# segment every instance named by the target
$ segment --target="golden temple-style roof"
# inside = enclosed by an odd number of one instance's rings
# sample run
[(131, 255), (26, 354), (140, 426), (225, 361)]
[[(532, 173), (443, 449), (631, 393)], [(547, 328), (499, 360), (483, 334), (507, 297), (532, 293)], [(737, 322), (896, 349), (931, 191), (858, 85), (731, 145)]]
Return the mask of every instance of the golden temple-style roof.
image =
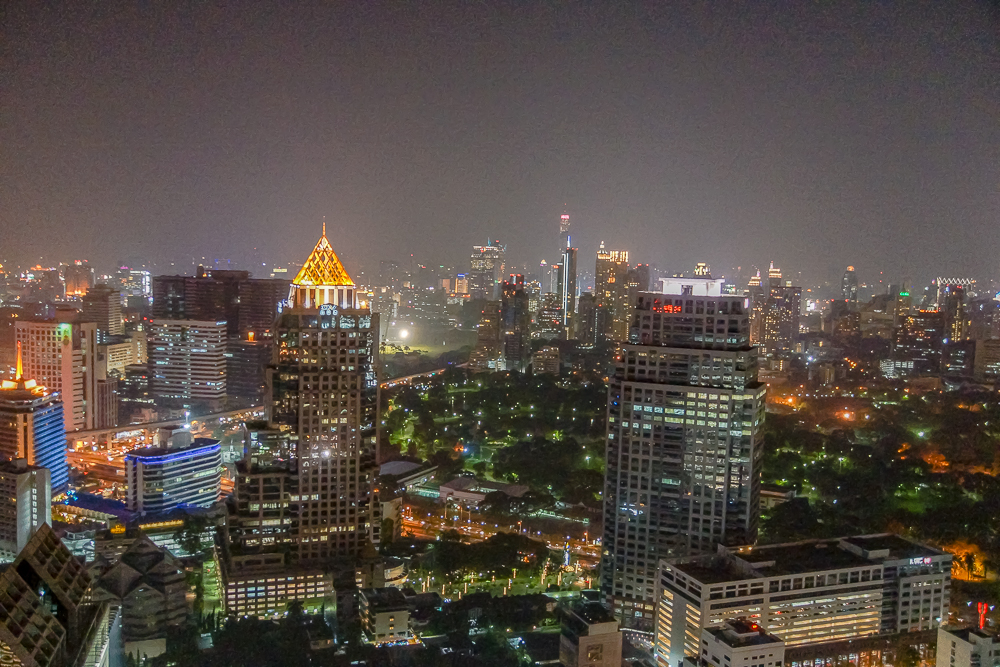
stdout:
[(326, 235), (324, 222), (322, 235), (309, 257), (292, 282), (297, 286), (348, 286), (353, 287), (355, 284), (334, 251)]

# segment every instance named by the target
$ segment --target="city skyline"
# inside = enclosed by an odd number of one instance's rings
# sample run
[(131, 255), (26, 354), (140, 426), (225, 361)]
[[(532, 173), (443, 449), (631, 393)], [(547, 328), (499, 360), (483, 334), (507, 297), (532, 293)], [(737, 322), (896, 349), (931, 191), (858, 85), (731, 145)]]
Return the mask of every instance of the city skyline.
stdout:
[(458, 264), (469, 246), (488, 237), (510, 242), (513, 263), (530, 266), (546, 258), (565, 204), (581, 257), (592, 256), (601, 240), (636, 252), (636, 260), (673, 268), (693, 254), (717, 268), (773, 260), (784, 267), (802, 266), (805, 283), (836, 279), (847, 265), (924, 284), (936, 274), (994, 278), (997, 130), (989, 113), (997, 93), (988, 81), (998, 54), (988, 32), (991, 16), (971, 4), (955, 9), (878, 7), (847, 3), (828, 8), (722, 8), (608, 7), (584, 10), (499, 4), (461, 9), (368, 7), (362, 12), (306, 7), (279, 14), (221, 6), (102, 12), (92, 8), (16, 7), (8, 20), (8, 111), (0, 128), (7, 259), (23, 265), (40, 256), (79, 257), (106, 264), (134, 258), (231, 257), (245, 265), (263, 248), (280, 261), (300, 256), (324, 214), (338, 245), (366, 271), (382, 258), (422, 257), (428, 263)]

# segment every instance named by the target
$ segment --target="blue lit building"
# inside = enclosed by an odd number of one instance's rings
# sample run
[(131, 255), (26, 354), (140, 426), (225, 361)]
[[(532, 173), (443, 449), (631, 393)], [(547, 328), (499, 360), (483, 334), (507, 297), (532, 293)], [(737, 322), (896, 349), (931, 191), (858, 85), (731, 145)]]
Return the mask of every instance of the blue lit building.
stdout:
[(144, 514), (153, 514), (186, 507), (209, 507), (219, 500), (221, 488), (222, 458), (219, 441), (206, 438), (191, 438), (188, 432), (185, 439), (179, 433), (170, 438), (166, 446), (133, 450), (125, 458), (127, 489), (127, 505), (130, 510)]
[(31, 379), (25, 380), (22, 376), (22, 367), (19, 344), (16, 380), (4, 380), (0, 386), (0, 460), (23, 458), (28, 465), (47, 468), (50, 472), (52, 497), (68, 490), (68, 466), (66, 458), (66, 442), (62, 400), (59, 394), (48, 390)]

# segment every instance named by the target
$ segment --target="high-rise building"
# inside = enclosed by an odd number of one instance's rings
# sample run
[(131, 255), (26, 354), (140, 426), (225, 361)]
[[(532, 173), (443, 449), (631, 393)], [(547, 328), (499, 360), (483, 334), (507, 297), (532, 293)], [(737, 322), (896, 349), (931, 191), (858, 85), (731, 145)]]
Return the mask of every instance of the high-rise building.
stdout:
[(848, 266), (842, 278), (841, 289), (842, 298), (849, 303), (856, 303), (858, 300), (858, 281), (854, 266)]
[(63, 409), (59, 394), (52, 392), (32, 379), (25, 379), (19, 347), (15, 380), (4, 380), (0, 385), (0, 459), (24, 459), (29, 466), (45, 467), (49, 470), (51, 493), (57, 494), (65, 492), (68, 486), (68, 466), (66, 460), (66, 442)]
[(213, 321), (154, 319), (149, 328), (147, 349), (151, 375), (151, 395), (156, 399), (170, 405), (189, 407), (199, 404), (210, 411), (222, 407), (226, 394), (227, 338), (225, 321)]
[(573, 324), (576, 313), (577, 267), (577, 248), (567, 247), (563, 250), (559, 276), (558, 291), (563, 319), (562, 324), (565, 331), (563, 338), (570, 338), (574, 336), (574, 329)]
[(605, 250), (603, 241), (597, 254), (595, 274), (595, 297), (597, 310), (603, 313), (602, 319), (605, 323), (605, 328), (598, 332), (598, 336), (617, 342), (627, 341), (631, 314), (630, 309), (633, 305), (628, 302), (628, 251)]
[(735, 618), (745, 618), (784, 641), (788, 647), (868, 636), (934, 630), (948, 614), (952, 555), (890, 534), (881, 534), (732, 549), (720, 548), (714, 555), (662, 561), (654, 650), (660, 667), (677, 666), (685, 656), (700, 656), (702, 630)]
[(500, 283), (507, 274), (505, 262), (506, 246), (496, 241), (483, 245), (474, 245), (470, 261), (470, 270), (468, 274), (469, 293), (472, 298), (487, 299), (491, 300), (498, 299)]
[(219, 441), (206, 438), (192, 438), (189, 430), (181, 430), (171, 435), (167, 441), (158, 447), (135, 449), (125, 456), (125, 471), (127, 491), (127, 503), (130, 510), (144, 514), (155, 514), (185, 507), (209, 507), (219, 500), (221, 487), (222, 459)]
[(16, 458), (11, 460), (0, 462), (0, 562), (10, 562), (14, 560), (37, 530), (44, 524), (51, 526), (51, 475), (47, 468), (28, 464), (25, 458)]
[(576, 333), (576, 337), (580, 345), (586, 347), (591, 347), (597, 344), (598, 318), (598, 310), (596, 306), (596, 298), (592, 292), (585, 292), (578, 298)]
[(720, 295), (722, 281), (699, 277), (663, 279), (663, 293), (641, 292), (632, 315), (629, 339), (616, 358), (616, 368), (609, 385), (601, 591), (624, 625), (651, 630), (658, 559), (714, 552), (717, 544), (746, 544), (755, 542), (758, 532), (762, 422), (764, 418), (765, 386), (757, 381), (757, 353), (750, 344), (748, 302), (745, 297)]
[(93, 323), (78, 323), (62, 321), (18, 321), (15, 326), (15, 335), (22, 348), (24, 375), (35, 380), (52, 391), (60, 394), (64, 408), (65, 431), (96, 428), (100, 426), (96, 409), (99, 380), (106, 380), (106, 367), (98, 363), (97, 326)]
[(81, 322), (94, 322), (97, 326), (99, 342), (103, 342), (110, 336), (119, 336), (124, 334), (124, 325), (122, 316), (121, 291), (105, 284), (92, 286), (83, 296), (83, 305), (80, 318)]
[[(295, 563), (323, 563), (332, 559), (358, 557), (369, 543), (377, 542), (379, 528), (378, 505), (373, 498), (377, 466), (378, 316), (357, 302), (356, 287), (328, 241), (325, 231), (291, 286), (290, 307), (282, 312), (275, 326), (275, 351), (268, 375), (266, 406), (270, 425), (288, 432), (296, 446), (295, 463), (288, 466), (287, 483), (298, 491), (285, 501), (295, 505), (300, 519), (292, 536), (291, 557)], [(267, 550), (268, 542), (258, 535), (252, 547)], [(240, 470), (238, 485), (253, 481)], [(238, 521), (240, 531), (252, 530), (249, 523)]]
[(944, 343), (950, 343), (965, 340), (968, 326), (965, 310), (965, 288), (957, 285), (945, 285), (939, 291), (939, 310), (942, 314), (944, 320), (943, 325)]
[(755, 300), (752, 314), (759, 314), (760, 320), (751, 326), (759, 329), (760, 343), (765, 353), (773, 355), (792, 350), (799, 334), (801, 303), (801, 288), (791, 285), (790, 281), (783, 280), (781, 270), (772, 263), (769, 268), (767, 290), (759, 311)]
[(503, 281), (500, 317), (500, 340), (505, 370), (523, 370), (530, 360), (530, 348), (528, 344), (530, 319), (528, 309), (528, 299), (522, 274), (511, 275), (509, 280)]
[(62, 272), (65, 285), (65, 292), (67, 296), (82, 297), (95, 283), (95, 276), (93, 268), (89, 266), (85, 260), (75, 260), (73, 264), (64, 266)]
[(560, 234), (560, 239), (559, 252), (560, 254), (567, 248), (571, 246), (570, 233), (570, 217), (566, 212), (560, 216), (560, 224), (559, 228)]
[(914, 374), (936, 373), (940, 370), (942, 348), (944, 336), (944, 318), (942, 312), (935, 310), (918, 310), (905, 318), (896, 334), (893, 353), (893, 359), (898, 362), (906, 362)]

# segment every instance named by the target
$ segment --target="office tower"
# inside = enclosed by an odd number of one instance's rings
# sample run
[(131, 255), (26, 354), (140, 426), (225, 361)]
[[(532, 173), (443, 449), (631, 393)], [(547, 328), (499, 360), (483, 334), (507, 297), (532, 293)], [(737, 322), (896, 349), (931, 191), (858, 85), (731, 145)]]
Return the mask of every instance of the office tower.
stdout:
[(976, 382), (989, 383), (996, 383), (1000, 378), (1000, 339), (982, 339), (975, 341), (975, 347), (973, 365), (973, 378)]
[(752, 345), (758, 347), (759, 351), (763, 353), (765, 309), (767, 302), (768, 290), (763, 284), (759, 269), (755, 275), (751, 276), (744, 294), (749, 299), (750, 319), (750, 340)]
[(968, 324), (967, 338), (974, 340), (1000, 339), (1000, 302), (991, 296), (989, 297), (970, 299), (966, 305), (966, 313)]
[(944, 342), (948, 343), (966, 339), (967, 321), (965, 310), (965, 288), (957, 285), (945, 285), (939, 289), (939, 310), (943, 317), (943, 328)]
[(149, 271), (133, 269), (126, 266), (121, 266), (113, 277), (116, 285), (120, 287), (124, 301), (124, 305), (130, 309), (143, 311), (151, 305), (152, 299), (152, 279)]
[(783, 280), (781, 270), (771, 262), (769, 269), (766, 295), (758, 312), (756, 300), (752, 313), (760, 315), (761, 319), (753, 324), (759, 329), (760, 343), (767, 354), (774, 355), (791, 350), (799, 334), (801, 302), (801, 288), (792, 286), (790, 282)]
[(598, 312), (595, 295), (591, 292), (587, 292), (580, 295), (577, 307), (577, 316), (576, 337), (582, 347), (591, 347), (597, 344), (597, 336)]
[(626, 626), (651, 630), (658, 559), (713, 552), (718, 544), (746, 544), (755, 542), (758, 531), (762, 427), (766, 387), (757, 381), (757, 355), (749, 340), (748, 302), (744, 297), (720, 295), (722, 280), (696, 278), (663, 279), (663, 293), (647, 292), (639, 294), (628, 339), (616, 359), (616, 368), (609, 385), (601, 594)]
[(35, 379), (40, 384), (61, 395), (64, 408), (65, 431), (98, 428), (96, 405), (99, 380), (106, 380), (105, 369), (98, 362), (97, 326), (92, 323), (73, 323), (65, 321), (18, 321), (15, 326), (16, 338), (22, 349), (24, 376)]
[(523, 274), (511, 275), (509, 280), (503, 281), (500, 320), (500, 339), (505, 370), (523, 370), (530, 359), (530, 349), (528, 345), (529, 327), (528, 297), (526, 293)]
[[(626, 303), (627, 307), (631, 307), (634, 303), (639, 293), (650, 290), (650, 268), (649, 264), (640, 264), (630, 268), (626, 271)], [(705, 267), (706, 273), (701, 274), (703, 277), (712, 277), (707, 272), (707, 266), (699, 263), (699, 267)], [(696, 277), (698, 274), (698, 269), (696, 269)]]
[(597, 254), (595, 273), (595, 295), (598, 310), (604, 313), (602, 318), (606, 324), (604, 330), (598, 332), (598, 336), (616, 342), (628, 341), (628, 330), (632, 304), (628, 304), (628, 251), (605, 250), (603, 241)]
[(858, 300), (858, 282), (854, 266), (848, 266), (842, 278), (841, 285), (841, 295), (844, 300), (850, 303), (856, 303)]
[(501, 301), (487, 301), (483, 307), (477, 329), (477, 340), (469, 359), (470, 368), (477, 371), (488, 370), (502, 370), (501, 327)]
[(51, 493), (56, 494), (66, 492), (68, 485), (68, 466), (66, 460), (66, 442), (62, 401), (59, 395), (38, 384), (34, 379), (25, 379), (21, 359), (21, 349), (18, 345), (17, 373), (14, 380), (5, 380), (0, 383), (0, 459), (24, 459), (28, 465), (48, 468), (50, 476)]
[(564, 667), (583, 667), (587, 666), (618, 667), (622, 664), (623, 638), (617, 619), (606, 607), (596, 602), (577, 602), (568, 607), (562, 614), (559, 663)]
[(562, 313), (562, 325), (565, 332), (561, 338), (569, 338), (574, 337), (573, 322), (576, 312), (576, 301), (577, 279), (576, 266), (577, 248), (568, 247), (563, 250), (560, 266), (559, 279), (557, 292), (559, 296)]
[(570, 233), (570, 216), (565, 213), (560, 216), (560, 224), (559, 228), (560, 232), (560, 242), (558, 251), (561, 255), (565, 249), (571, 246)]
[(74, 264), (63, 266), (63, 278), (65, 285), (65, 292), (67, 296), (81, 297), (90, 289), (94, 286), (95, 282), (94, 270), (84, 260), (75, 260)]
[(145, 331), (136, 331), (129, 335), (107, 337), (98, 347), (99, 363), (101, 357), (108, 374), (123, 374), (126, 367), (136, 365), (146, 365), (148, 361), (147, 350), (147, 336)]
[(261, 405), (265, 390), (266, 368), (270, 361), (272, 347), (270, 341), (258, 340), (252, 335), (248, 340), (238, 339), (227, 344), (226, 359), (226, 392), (229, 397), (245, 400), (250, 405)]
[(962, 278), (937, 277), (931, 284), (937, 291), (929, 295), (934, 299), (933, 306), (940, 310), (945, 299), (945, 293), (948, 287), (957, 287), (962, 288), (965, 293), (975, 292), (976, 283), (976, 279)]
[(28, 464), (25, 458), (16, 458), (11, 460), (0, 462), (0, 563), (13, 561), (25, 547), (32, 536), (43, 524), (51, 525), (51, 475), (47, 468)]
[(490, 244), (474, 246), (470, 261), (470, 270), (468, 274), (469, 292), (472, 298), (495, 300), (499, 297), (499, 286), (502, 279), (506, 274), (505, 258), (506, 246), (502, 245), (498, 240)]
[(103, 342), (110, 336), (119, 336), (124, 334), (124, 326), (121, 305), (121, 291), (104, 284), (91, 287), (82, 297), (83, 305), (80, 317), (80, 322), (91, 322), (96, 323), (98, 332), (99, 342)]
[(379, 324), (368, 307), (358, 305), (356, 288), (327, 239), (325, 231), (291, 286), (291, 307), (282, 312), (275, 326), (275, 352), (268, 374), (267, 412), (270, 424), (289, 432), (296, 443), (296, 453), (299, 521), (291, 556), (297, 563), (322, 563), (331, 559), (358, 557), (369, 543), (378, 541), (378, 504), (373, 502), (373, 487), (377, 470), (378, 378)]
[(944, 315), (938, 310), (918, 310), (904, 319), (896, 335), (893, 353), (893, 361), (907, 364), (903, 367), (915, 374), (936, 373), (940, 371), (942, 347), (944, 335)]
[(532, 337), (547, 340), (559, 339), (563, 338), (566, 332), (563, 323), (563, 314), (560, 299), (558, 293), (549, 293), (541, 296), (539, 307), (533, 318), (532, 325)]
[(149, 327), (148, 354), (151, 376), (151, 393), (154, 399), (169, 405), (188, 407), (197, 406), (212, 411), (222, 407), (226, 394), (226, 352), (227, 348), (226, 321), (211, 321), (154, 319)]
[(210, 507), (219, 500), (221, 488), (222, 460), (219, 441), (207, 438), (192, 438), (189, 430), (180, 430), (171, 435), (164, 445), (133, 450), (125, 456), (125, 474), (127, 490), (127, 504), (130, 510), (144, 514), (155, 514), (185, 507)]
[(6, 665), (19, 665), (23, 667), (59, 667), (80, 664), (108, 649), (108, 603), (91, 603), (88, 593), (92, 581), (81, 562), (72, 555), (48, 525), (42, 525), (35, 533), (13, 563), (0, 573), (0, 633), (0, 659)]
[(717, 554), (660, 562), (660, 587), (654, 648), (659, 666), (675, 666), (686, 656), (699, 656), (701, 630), (735, 618), (746, 618), (784, 641), (788, 647), (883, 634), (934, 630), (948, 614), (952, 555), (890, 534), (881, 534), (736, 549), (720, 548)]

